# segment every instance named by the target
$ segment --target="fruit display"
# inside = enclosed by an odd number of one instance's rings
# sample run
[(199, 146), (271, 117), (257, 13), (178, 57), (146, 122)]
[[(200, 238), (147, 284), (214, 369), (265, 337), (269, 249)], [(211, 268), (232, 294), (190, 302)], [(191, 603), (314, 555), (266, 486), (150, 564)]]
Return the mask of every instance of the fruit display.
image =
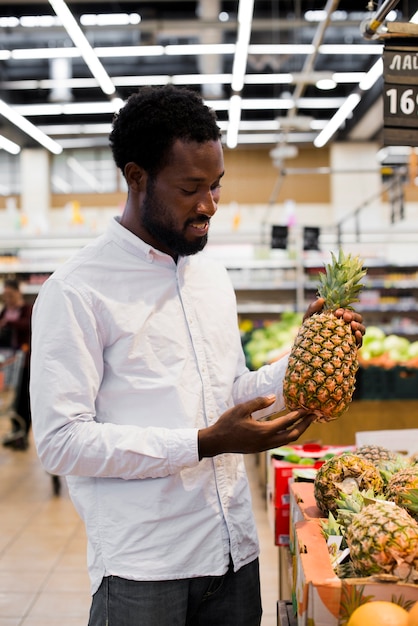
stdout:
[(386, 335), (384, 331), (380, 328), (375, 326), (366, 326), (366, 331), (363, 340), (362, 346), (358, 352), (358, 358), (360, 363), (364, 368), (372, 365), (384, 368), (389, 368), (393, 367), (397, 364), (402, 364), (411, 367), (418, 367), (418, 341), (411, 342), (405, 337), (394, 334)]
[(418, 523), (408, 514), (406, 510), (388, 501), (377, 501), (372, 504), (366, 504), (359, 513), (355, 514), (345, 533), (345, 538), (355, 573), (360, 576), (370, 576), (376, 574), (392, 575), (402, 582), (418, 582)]
[(360, 446), (352, 452), (337, 455), (322, 465), (317, 471), (314, 481), (314, 496), (317, 506), (327, 519), (321, 522), (322, 531), (327, 540), (335, 541), (335, 536), (339, 536), (339, 554), (348, 553), (341, 559), (333, 558), (334, 571), (341, 577), (367, 577), (379, 575), (383, 580), (393, 579), (417, 585), (418, 599), (418, 467), (414, 462), (414, 456), (408, 457), (393, 452), (382, 446)]
[(418, 465), (412, 465), (412, 466), (401, 469), (393, 474), (389, 480), (385, 490), (386, 498), (394, 502), (398, 505), (405, 508), (413, 517), (418, 520)]
[(326, 516), (330, 513), (335, 513), (338, 507), (338, 500), (342, 494), (350, 494), (356, 491), (366, 491), (371, 490), (375, 495), (383, 492), (384, 483), (378, 468), (370, 461), (352, 453), (345, 453), (339, 456), (335, 456), (324, 463), (318, 470), (315, 477), (314, 486), (314, 494), (316, 503), (321, 512)]
[(324, 309), (303, 321), (292, 347), (283, 386), (284, 395), (286, 406), (289, 411), (305, 408), (315, 413), (318, 421), (328, 421), (338, 418), (348, 409), (355, 387), (355, 377), (358, 367), (357, 346), (350, 324), (335, 315), (335, 311), (339, 308), (352, 309), (352, 304), (358, 300), (358, 295), (362, 287), (361, 280), (366, 273), (359, 258), (345, 255), (341, 249), (337, 258), (331, 253), (333, 263), (326, 265), (325, 272), (319, 274), (318, 296), (325, 299)]
[(283, 312), (279, 321), (265, 322), (261, 325), (254, 324), (251, 320), (243, 319), (240, 323), (240, 327), (244, 350), (246, 357), (248, 366), (254, 370), (268, 363), (275, 361), (286, 352), (290, 350), (302, 321), (302, 314), (291, 312)]
[(378, 601), (368, 602), (362, 604), (354, 610), (349, 619), (347, 626), (368, 626), (372, 624), (377, 624), (380, 626), (409, 626), (408, 620), (410, 615), (404, 608), (397, 604), (389, 601), (377, 600)]

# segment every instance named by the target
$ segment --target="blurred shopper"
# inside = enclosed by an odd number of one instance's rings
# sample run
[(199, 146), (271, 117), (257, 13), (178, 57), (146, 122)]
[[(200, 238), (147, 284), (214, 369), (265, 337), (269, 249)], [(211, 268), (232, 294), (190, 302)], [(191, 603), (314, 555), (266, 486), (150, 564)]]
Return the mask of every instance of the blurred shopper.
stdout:
[(28, 446), (28, 436), (31, 425), (31, 415), (29, 397), (29, 376), (30, 354), (31, 324), (32, 305), (25, 302), (19, 283), (16, 279), (5, 279), (2, 298), (4, 305), (0, 313), (0, 348), (8, 348), (14, 350), (21, 350), (25, 352), (24, 361), (20, 384), (18, 388), (14, 411), (11, 421), (11, 430), (2, 441), (3, 445), (16, 450), (25, 450)]

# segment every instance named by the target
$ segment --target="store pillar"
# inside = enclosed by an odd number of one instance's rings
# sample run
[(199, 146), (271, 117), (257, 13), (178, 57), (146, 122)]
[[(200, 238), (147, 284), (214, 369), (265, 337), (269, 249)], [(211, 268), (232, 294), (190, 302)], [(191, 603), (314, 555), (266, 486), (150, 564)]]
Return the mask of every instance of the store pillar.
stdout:
[(32, 232), (45, 232), (48, 228), (48, 216), (50, 204), (50, 168), (49, 155), (47, 151), (42, 149), (25, 149), (21, 151), (20, 160), (21, 190), (21, 203), (22, 225)]
[[(380, 202), (381, 182), (380, 167), (377, 156), (379, 148), (378, 144), (372, 142), (352, 143), (346, 142), (342, 143), (335, 143), (330, 147), (331, 167), (331, 197), (334, 210), (334, 223), (339, 223), (354, 213), (358, 209), (360, 209), (359, 216), (362, 225), (365, 229), (372, 224), (376, 224), (375, 215), (379, 208)], [(354, 226), (347, 221), (347, 229), (352, 230)], [(362, 206), (367, 206), (367, 210), (361, 210)]]

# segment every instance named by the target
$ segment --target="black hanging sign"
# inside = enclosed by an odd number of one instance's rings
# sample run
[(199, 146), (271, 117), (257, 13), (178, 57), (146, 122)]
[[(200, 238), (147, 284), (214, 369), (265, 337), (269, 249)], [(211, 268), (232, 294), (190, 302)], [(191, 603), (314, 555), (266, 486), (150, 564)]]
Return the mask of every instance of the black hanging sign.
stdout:
[(418, 146), (418, 27), (410, 25), (417, 29), (415, 37), (411, 32), (405, 33), (407, 37), (391, 37), (386, 40), (383, 54), (384, 74), (384, 124), (383, 141), (385, 146), (397, 145), (406, 146)]
[(274, 225), (273, 224), (271, 232), (271, 249), (286, 249), (288, 242), (288, 226)]

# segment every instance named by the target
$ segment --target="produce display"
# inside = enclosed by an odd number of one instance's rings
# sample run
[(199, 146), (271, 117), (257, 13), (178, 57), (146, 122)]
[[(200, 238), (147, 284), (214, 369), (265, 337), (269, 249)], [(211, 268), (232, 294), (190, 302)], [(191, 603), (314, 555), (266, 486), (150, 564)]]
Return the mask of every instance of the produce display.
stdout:
[(370, 576), (374, 574), (394, 575), (397, 579), (407, 582), (413, 582), (418, 581), (418, 524), (405, 510), (389, 501), (377, 501), (365, 505), (360, 512), (354, 515), (351, 522), (347, 527), (345, 537), (354, 571), (358, 576)]
[(289, 411), (305, 408), (315, 413), (318, 421), (328, 421), (338, 418), (348, 409), (355, 387), (355, 377), (358, 367), (357, 353), (358, 349), (350, 324), (335, 316), (335, 311), (339, 308), (352, 309), (352, 304), (358, 300), (358, 295), (363, 286), (360, 281), (366, 273), (359, 257), (346, 256), (341, 249), (337, 257), (331, 253), (333, 263), (326, 265), (325, 272), (319, 274), (318, 295), (325, 300), (324, 308), (321, 312), (308, 317), (301, 325), (290, 354), (287, 371), (285, 375), (283, 387), (286, 406)]
[(334, 457), (326, 462), (318, 469), (314, 481), (314, 496), (318, 507), (327, 519), (321, 522), (322, 531), (329, 545), (333, 545), (332, 558), (333, 568), (340, 578), (378, 576), (381, 581), (400, 581), (417, 585), (417, 599), (418, 593), (418, 468), (416, 458), (396, 454), (380, 446), (363, 446), (357, 450)]
[(370, 624), (377, 624), (380, 626), (409, 626), (409, 614), (404, 608), (395, 603), (387, 601), (376, 601), (363, 604), (356, 608), (351, 615), (349, 620), (346, 626), (366, 626)]
[(255, 370), (268, 363), (271, 363), (290, 350), (302, 322), (302, 314), (293, 312), (284, 312), (281, 316), (280, 320), (272, 322), (267, 322), (260, 326), (255, 325), (251, 320), (243, 319), (240, 325), (244, 350), (247, 358), (247, 364), (251, 369)]
[(341, 493), (346, 494), (350, 494), (355, 490), (367, 491), (371, 489), (375, 494), (383, 492), (384, 483), (379, 470), (374, 463), (353, 453), (347, 453), (342, 455), (331, 458), (320, 467), (315, 477), (314, 490), (315, 499), (318, 507), (324, 515), (328, 515), (329, 512), (335, 512), (338, 507), (338, 503)]
[(386, 335), (384, 331), (378, 327), (374, 326), (367, 326), (362, 345), (358, 352), (358, 356), (360, 364), (365, 367), (372, 365), (386, 368), (390, 368), (398, 364), (403, 364), (412, 367), (418, 367), (418, 341), (410, 342), (407, 338), (393, 334)]

